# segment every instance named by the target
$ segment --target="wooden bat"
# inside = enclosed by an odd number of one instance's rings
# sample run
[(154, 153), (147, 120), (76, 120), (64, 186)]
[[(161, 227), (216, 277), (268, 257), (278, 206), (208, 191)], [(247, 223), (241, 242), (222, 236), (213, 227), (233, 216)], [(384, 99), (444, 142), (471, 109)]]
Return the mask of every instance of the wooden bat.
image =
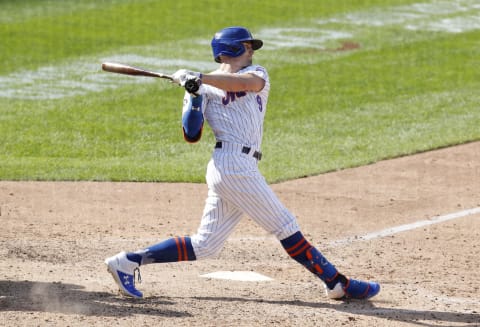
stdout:
[(149, 71), (144, 69), (118, 63), (106, 62), (102, 64), (102, 68), (104, 71), (122, 74), (138, 76), (144, 76), (161, 78), (166, 79), (173, 81), (172, 76), (162, 73)]

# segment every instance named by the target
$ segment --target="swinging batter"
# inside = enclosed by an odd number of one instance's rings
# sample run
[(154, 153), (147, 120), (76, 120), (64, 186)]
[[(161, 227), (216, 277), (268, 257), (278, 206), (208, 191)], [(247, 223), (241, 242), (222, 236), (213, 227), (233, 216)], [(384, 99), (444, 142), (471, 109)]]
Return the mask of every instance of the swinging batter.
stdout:
[(346, 298), (366, 299), (375, 296), (380, 290), (379, 283), (362, 281), (348, 278), (339, 272), (320, 252), (305, 239), (295, 217), (280, 201), (262, 176), (257, 165), (262, 156), (261, 149), (264, 120), (270, 88), (268, 73), (264, 67), (252, 64), (254, 52), (263, 46), (263, 41), (253, 38), (248, 29), (241, 27), (228, 27), (216, 33), (211, 43), (214, 60), (220, 64), (217, 70), (209, 74), (179, 70), (173, 76), (174, 82), (186, 87), (182, 113), (184, 138), (189, 142), (196, 142), (201, 138), (204, 120), (208, 122), (216, 138), (213, 154), (207, 168), (206, 180), (208, 185), (208, 195), (200, 225), (196, 234), (191, 237), (175, 237), (135, 252), (122, 252), (105, 260), (107, 267), (122, 292), (127, 295), (138, 298), (144, 296), (135, 286), (135, 274), (140, 265), (203, 259), (218, 255), (227, 239), (243, 216), (247, 215), (267, 231), (276, 236), (288, 254), (323, 281), (328, 297), (336, 299)]

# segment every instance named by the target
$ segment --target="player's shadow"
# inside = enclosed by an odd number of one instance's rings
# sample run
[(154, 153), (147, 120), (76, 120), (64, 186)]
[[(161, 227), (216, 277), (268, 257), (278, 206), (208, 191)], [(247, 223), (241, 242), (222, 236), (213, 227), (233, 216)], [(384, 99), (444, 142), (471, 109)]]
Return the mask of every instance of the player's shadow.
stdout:
[(93, 292), (84, 290), (84, 286), (57, 282), (13, 281), (0, 280), (0, 312), (5, 311), (30, 311), (98, 316), (126, 317), (138, 314), (158, 316), (175, 317), (189, 317), (192, 315), (186, 312), (166, 309), (165, 306), (171, 306), (176, 303), (162, 298), (150, 298), (146, 300), (131, 299), (104, 292)]
[(231, 297), (196, 297), (193, 299), (200, 300), (222, 302), (251, 302), (264, 303), (285, 306), (295, 306), (328, 309), (344, 312), (357, 315), (371, 316), (383, 319), (402, 322), (406, 322), (423, 326), (430, 326), (434, 327), (441, 323), (442, 327), (445, 323), (466, 324), (463, 326), (473, 326), (470, 324), (480, 322), (480, 313), (474, 313), (447, 312), (428, 310), (415, 310), (395, 308), (383, 308), (375, 305), (373, 302), (356, 300), (340, 301), (336, 303), (328, 302), (285, 301), (245, 298)]

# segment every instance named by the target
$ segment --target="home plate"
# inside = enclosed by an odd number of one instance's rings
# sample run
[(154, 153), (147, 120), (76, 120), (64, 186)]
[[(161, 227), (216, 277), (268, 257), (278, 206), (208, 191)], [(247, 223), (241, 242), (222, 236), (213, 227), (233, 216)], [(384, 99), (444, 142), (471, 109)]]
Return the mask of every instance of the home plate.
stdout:
[(231, 280), (238, 281), (269, 281), (273, 280), (273, 279), (261, 274), (255, 272), (249, 271), (216, 271), (218, 272), (207, 273), (209, 274), (200, 275), (200, 277), (208, 278), (221, 279)]

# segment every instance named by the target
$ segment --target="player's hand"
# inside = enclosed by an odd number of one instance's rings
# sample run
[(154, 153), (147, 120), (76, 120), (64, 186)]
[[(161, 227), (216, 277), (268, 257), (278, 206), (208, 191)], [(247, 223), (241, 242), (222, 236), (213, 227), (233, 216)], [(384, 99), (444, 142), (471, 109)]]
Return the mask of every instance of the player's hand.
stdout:
[(183, 85), (186, 91), (195, 97), (196, 97), (202, 94), (203, 90), (202, 84), (202, 80), (199, 78), (195, 76), (191, 77), (193, 78), (187, 78), (187, 79)]
[(173, 80), (171, 81), (183, 87), (185, 87), (186, 80), (188, 80), (195, 79), (193, 80), (201, 79), (201, 73), (197, 72), (189, 71), (185, 69), (180, 69), (172, 75)]

